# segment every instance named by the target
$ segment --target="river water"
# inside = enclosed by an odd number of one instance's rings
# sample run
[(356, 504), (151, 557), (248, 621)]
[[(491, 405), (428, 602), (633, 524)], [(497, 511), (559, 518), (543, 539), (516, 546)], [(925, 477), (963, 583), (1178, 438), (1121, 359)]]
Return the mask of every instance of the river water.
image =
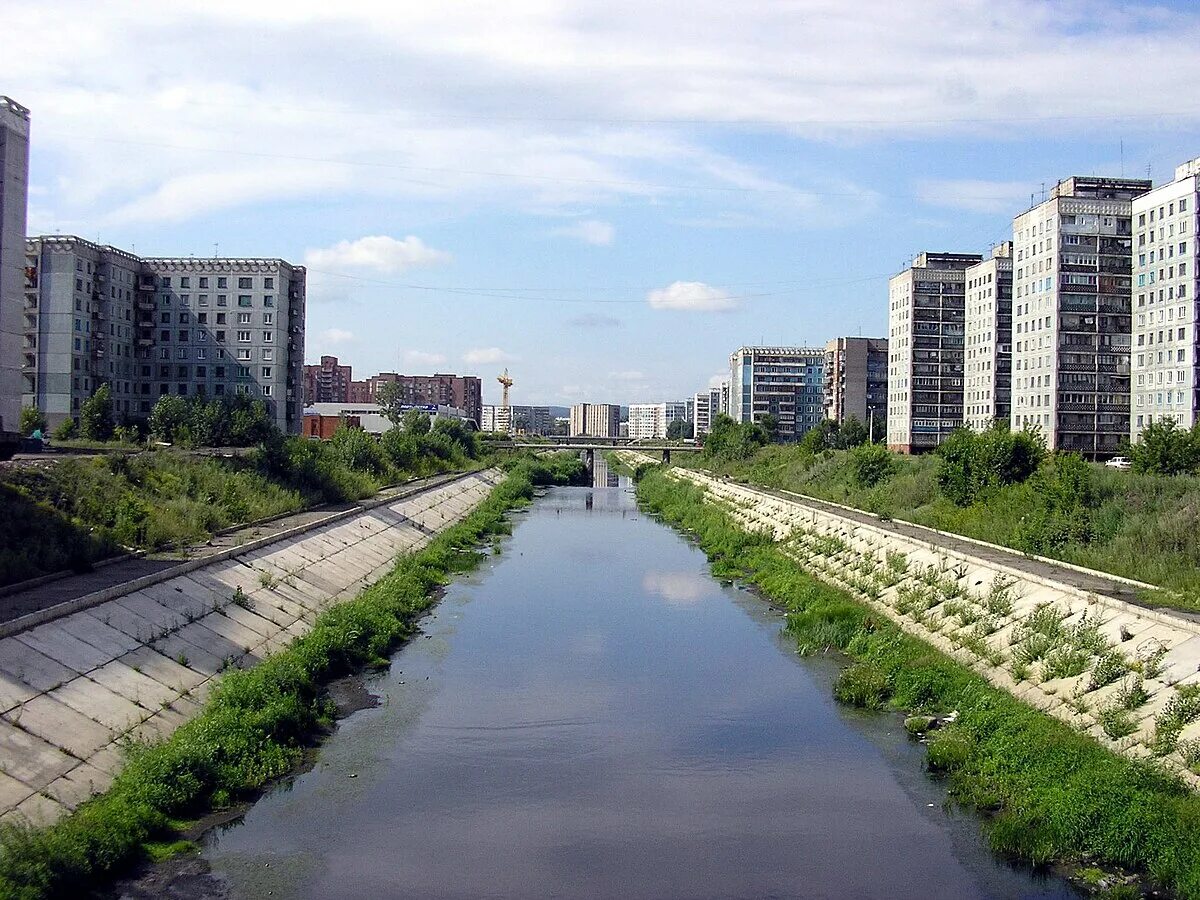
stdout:
[[(986, 850), (977, 819), (946, 804), (944, 788), (921, 771), (922, 749), (906, 737), (897, 715), (860, 713), (837, 706), (829, 691), (838, 661), (799, 658), (781, 630), (782, 619), (761, 599), (710, 577), (703, 554), (671, 530), (641, 514), (624, 479), (615, 487), (554, 489), (515, 519), (514, 533), (478, 571), (454, 583), (418, 638), (396, 654), (391, 670), (367, 682), (382, 704), (349, 717), (321, 749), (315, 767), (268, 792), (239, 822), (209, 836), (203, 854), (233, 898), (951, 898), (1074, 897), (1064, 882), (1005, 865)], [(599, 464), (598, 484), (617, 483)]]

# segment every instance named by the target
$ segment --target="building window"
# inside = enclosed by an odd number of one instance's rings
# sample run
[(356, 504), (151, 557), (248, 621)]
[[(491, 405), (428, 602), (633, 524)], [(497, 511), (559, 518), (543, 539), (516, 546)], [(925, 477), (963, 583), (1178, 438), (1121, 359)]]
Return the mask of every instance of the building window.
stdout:
[(207, 289), (209, 286), (209, 278), (204, 276), (199, 278), (199, 289)]
[(250, 367), (246, 366), (238, 366), (238, 378), (247, 378), (251, 377)]
[(238, 313), (238, 324), (251, 324), (251, 313)]
[(253, 285), (252, 278), (248, 277), (238, 277), (238, 289), (252, 289)]
[(262, 366), (261, 369), (261, 378), (272, 378), (272, 367), (268, 366)]
[(262, 357), (263, 361), (273, 361), (273, 349), (266, 348), (262, 350)]
[(251, 360), (251, 350), (247, 348), (239, 348), (237, 351), (237, 360)]
[[(265, 277), (263, 285), (264, 289), (269, 290), (274, 290), (274, 277)], [(1181, 211), (1183, 208), (1181, 204)]]
[(248, 308), (252, 306), (252, 297), (249, 295), (238, 295), (238, 306), (244, 308)]
[(243, 331), (237, 331), (237, 341), (247, 343), (251, 341), (251, 333), (248, 329)]
[(264, 343), (269, 343), (273, 342), (273, 331), (262, 331), (262, 339)]
[(217, 279), (217, 289), (226, 289), (228, 286), (228, 279), (220, 275)]
[(268, 312), (263, 314), (263, 325), (273, 325), (273, 313)]
[(222, 307), (227, 306), (227, 295), (217, 294), (217, 306)]
[(180, 281), (180, 288), (191, 288), (190, 277), (186, 276), (181, 276)]

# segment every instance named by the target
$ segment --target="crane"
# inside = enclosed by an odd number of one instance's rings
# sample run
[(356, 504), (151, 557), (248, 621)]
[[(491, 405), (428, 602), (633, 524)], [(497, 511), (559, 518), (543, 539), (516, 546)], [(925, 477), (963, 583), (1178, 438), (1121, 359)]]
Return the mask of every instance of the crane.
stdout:
[(502, 401), (501, 407), (507, 409), (510, 404), (509, 392), (514, 382), (505, 367), (503, 374), (496, 379), (503, 386)]

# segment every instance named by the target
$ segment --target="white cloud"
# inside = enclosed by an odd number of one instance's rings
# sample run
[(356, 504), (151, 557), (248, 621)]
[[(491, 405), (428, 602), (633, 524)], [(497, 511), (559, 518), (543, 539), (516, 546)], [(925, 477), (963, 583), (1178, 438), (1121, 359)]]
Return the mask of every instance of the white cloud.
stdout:
[(728, 372), (724, 372), (722, 373), (717, 373), (711, 376), (708, 383), (710, 389), (715, 388), (719, 388), (723, 383), (728, 382), (730, 377)]
[(728, 311), (738, 307), (738, 300), (724, 291), (701, 282), (691, 282), (677, 281), (666, 287), (650, 291), (646, 298), (651, 308), (662, 310), (700, 312)]
[(438, 366), (447, 362), (447, 358), (444, 354), (417, 350), (406, 350), (403, 355), (404, 360), (409, 366), (426, 367)]
[(613, 225), (607, 222), (596, 220), (583, 220), (572, 225), (552, 230), (552, 234), (574, 238), (591, 245), (598, 246), (607, 246), (613, 243), (615, 235), (615, 229)]
[(354, 341), (355, 337), (354, 333), (348, 330), (337, 328), (330, 328), (320, 333), (319, 338), (324, 343), (334, 345), (340, 345), (350, 343)]
[(468, 365), (491, 365), (515, 361), (517, 357), (510, 354), (497, 347), (477, 348), (469, 350), (464, 354), (463, 359)]
[(708, 579), (691, 572), (658, 572), (650, 571), (643, 576), (642, 586), (645, 591), (659, 596), (669, 604), (688, 606), (699, 602), (709, 592), (711, 583)]
[(449, 253), (429, 247), (418, 237), (411, 235), (400, 240), (384, 235), (362, 237), (356, 240), (344, 240), (327, 248), (309, 249), (305, 255), (305, 265), (318, 269), (332, 269), (345, 268), (367, 270), (393, 274), (417, 267), (438, 265), (451, 261), (452, 257)]
[(1031, 193), (1039, 186), (1028, 182), (1014, 181), (993, 181), (977, 179), (924, 179), (917, 182), (916, 198), (923, 203), (934, 206), (988, 214), (1010, 214), (1027, 206)]

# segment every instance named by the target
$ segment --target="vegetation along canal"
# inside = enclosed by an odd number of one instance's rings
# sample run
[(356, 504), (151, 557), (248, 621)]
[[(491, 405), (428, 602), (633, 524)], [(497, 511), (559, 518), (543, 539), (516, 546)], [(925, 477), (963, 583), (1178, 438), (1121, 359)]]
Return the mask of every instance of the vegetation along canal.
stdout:
[[(976, 818), (946, 803), (944, 789), (922, 772), (922, 754), (893, 715), (867, 715), (836, 705), (829, 690), (840, 661), (798, 657), (775, 612), (760, 598), (712, 578), (702, 551), (638, 510), (627, 482), (614, 487), (554, 488), (516, 519), (514, 533), (479, 571), (454, 583), (418, 638), (396, 654), (391, 669), (367, 682), (381, 704), (348, 717), (320, 751), (315, 767), (266, 794), (239, 822), (209, 835), (202, 853), (211, 867), (213, 896), (241, 898), (453, 898), (1072, 897), (1067, 883), (1001, 862), (987, 850)], [(614, 483), (598, 460), (597, 484)]]

